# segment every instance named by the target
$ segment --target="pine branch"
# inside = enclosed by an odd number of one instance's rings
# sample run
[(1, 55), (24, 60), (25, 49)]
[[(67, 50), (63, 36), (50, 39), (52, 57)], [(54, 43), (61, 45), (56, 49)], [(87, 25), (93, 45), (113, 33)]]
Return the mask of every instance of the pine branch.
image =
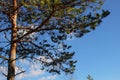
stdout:
[(68, 3), (72, 5), (68, 6), (62, 5), (64, 6), (62, 6), (58, 4), (59, 6), (60, 7), (54, 6), (52, 10), (52, 11), (48, 17), (40, 24), (42, 25), (40, 25), (36, 28), (31, 30), (25, 34), (15, 41), (13, 42), (18, 42), (26, 36), (34, 32), (37, 32), (41, 30), (47, 30), (60, 29), (58, 28), (52, 28), (42, 29), (43, 25), (47, 23), (49, 21), (56, 11), (58, 11), (62, 9), (67, 9), (65, 8), (73, 7), (81, 3), (80, 1), (78, 2), (74, 3), (76, 2), (67, 2), (64, 4), (68, 4)]
[(39, 31), (40, 31), (44, 24), (50, 20), (50, 19), (54, 14), (55, 12), (54, 8), (51, 13), (48, 17), (48, 18), (45, 19), (41, 24), (41, 25), (36, 28), (32, 30), (31, 30), (25, 34), (15, 41), (13, 42), (18, 42), (26, 36), (34, 32)]

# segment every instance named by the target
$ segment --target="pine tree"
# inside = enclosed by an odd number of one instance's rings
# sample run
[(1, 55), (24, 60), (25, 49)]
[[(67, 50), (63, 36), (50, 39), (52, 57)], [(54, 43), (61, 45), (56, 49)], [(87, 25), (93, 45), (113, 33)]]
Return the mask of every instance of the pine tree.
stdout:
[[(0, 37), (1, 35), (0, 44), (0, 57), (1, 65), (8, 67), (8, 73), (6, 74), (2, 73), (7, 77), (7, 80), (15, 80), (15, 76), (25, 71), (22, 71), (18, 73), (15, 72), (15, 67), (18, 65), (15, 63), (21, 59), (27, 59), (31, 62), (38, 62), (42, 65), (40, 68), (45, 70), (51, 73), (55, 73), (60, 74), (62, 71), (66, 73), (73, 73), (75, 69), (75, 65), (76, 61), (72, 59), (74, 52), (70, 52), (69, 50), (70, 46), (65, 43), (65, 40), (67, 40), (69, 35), (71, 35), (71, 38), (74, 37), (80, 38), (81, 37), (85, 34), (93, 30), (101, 23), (103, 18), (109, 15), (109, 11), (105, 10), (101, 10), (101, 6), (104, 2), (101, 0), (0, 0)], [(43, 57), (47, 60), (43, 60), (42, 58)], [(37, 57), (40, 56), (40, 58)], [(48, 60), (50, 61), (45, 61)]]

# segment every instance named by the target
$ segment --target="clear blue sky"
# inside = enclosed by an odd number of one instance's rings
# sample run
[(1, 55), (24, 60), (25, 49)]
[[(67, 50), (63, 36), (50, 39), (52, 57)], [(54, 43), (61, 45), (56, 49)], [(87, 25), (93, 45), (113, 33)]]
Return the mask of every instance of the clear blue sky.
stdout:
[(90, 32), (80, 39), (76, 39), (70, 42), (72, 44), (73, 48), (76, 52), (76, 56), (75, 57), (78, 61), (77, 65), (77, 69), (74, 75), (75, 80), (86, 80), (86, 77), (89, 73), (94, 79), (95, 80), (120, 80), (120, 0), (106, 0), (105, 5), (104, 3), (103, 9), (108, 9), (111, 13), (107, 18), (103, 20), (102, 24), (94, 31)]

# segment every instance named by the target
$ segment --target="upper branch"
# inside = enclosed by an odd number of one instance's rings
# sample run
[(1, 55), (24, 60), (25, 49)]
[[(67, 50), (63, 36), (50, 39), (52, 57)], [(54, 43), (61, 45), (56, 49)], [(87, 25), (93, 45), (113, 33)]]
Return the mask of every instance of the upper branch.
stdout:
[[(36, 28), (29, 31), (25, 34), (15, 41), (15, 42), (19, 42), (20, 41), (25, 37), (30, 34), (34, 32), (37, 32), (41, 30), (46, 30), (59, 29), (57, 28), (52, 28), (54, 27), (47, 29), (49, 28), (45, 29), (42, 29), (43, 25), (44, 25), (49, 21), (56, 11), (58, 11), (62, 9), (65, 9), (70, 7), (74, 7), (76, 5), (80, 4), (80, 0), (79, 2), (70, 2), (63, 4), (65, 5), (58, 4), (58, 5), (53, 7), (51, 12), (47, 18)], [(66, 4), (71, 4), (68, 6), (66, 6)]]
[(41, 24), (42, 25), (40, 25), (36, 28), (32, 30), (31, 30), (22, 36), (17, 40), (14, 42), (18, 42), (26, 36), (34, 32), (39, 31), (40, 31), (43, 25), (50, 20), (50, 18), (54, 15), (55, 11), (54, 7), (52, 11), (50, 14)]

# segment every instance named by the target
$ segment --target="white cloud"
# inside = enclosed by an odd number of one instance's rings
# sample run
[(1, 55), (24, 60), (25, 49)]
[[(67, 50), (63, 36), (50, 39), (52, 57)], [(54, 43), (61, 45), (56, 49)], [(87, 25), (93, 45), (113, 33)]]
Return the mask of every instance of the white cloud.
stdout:
[[(6, 80), (6, 77), (5, 76), (7, 74), (7, 67), (4, 66), (0, 66), (0, 80)], [(4, 74), (5, 74), (5, 75)]]
[(16, 80), (20, 80), (24, 78), (24, 74), (18, 74), (20, 75), (16, 76)]
[(28, 68), (28, 72), (20, 74), (21, 75), (16, 76), (16, 80), (24, 80), (22, 79), (27, 78), (27, 80), (29, 80), (33, 78), (35, 78), (39, 76), (44, 76), (46, 77), (42, 77), (39, 79), (37, 80), (55, 80), (57, 76), (56, 75), (50, 76), (46, 76), (45, 71), (44, 70), (40, 70), (40, 64), (36, 64), (38, 63), (30, 65), (29, 70)]
[[(22, 80), (24, 78), (31, 78), (32, 77), (33, 78), (38, 76), (44, 74), (45, 71), (41, 70), (40, 69), (40, 64), (35, 63), (31, 64), (30, 63), (30, 62), (26, 60), (22, 60), (20, 61), (22, 65), (26, 65), (24, 67), (28, 66), (25, 73), (20, 74), (17, 76), (16, 77), (17, 80)], [(16, 69), (16, 70), (20, 71), (17, 69)]]
[[(1, 72), (6, 75), (7, 75), (7, 67), (3, 66), (0, 66), (0, 72)], [(3, 76), (4, 76), (4, 75), (3, 74)]]
[(2, 72), (7, 71), (7, 67), (3, 66), (0, 66), (0, 71), (4, 71)]
[(39, 80), (54, 80), (58, 77), (55, 75), (51, 76), (49, 76), (40, 78)]
[(44, 71), (42, 70), (34, 70), (34, 69), (30, 71), (29, 74), (26, 74), (25, 77), (34, 77), (44, 74)]
[(6, 76), (5, 78), (4, 75), (0, 74), (0, 80), (6, 80)]
[[(16, 67), (16, 73), (20, 73), (20, 72), (25, 70), (27, 71), (16, 76), (16, 80), (25, 80), (23, 79), (27, 78), (27, 80), (29, 80), (33, 78), (35, 78), (39, 76), (44, 76), (45, 75), (48, 77), (43, 77), (39, 80), (55, 80), (56, 76), (55, 75), (53, 76), (47, 76), (44, 70), (40, 70), (41, 64), (39, 63), (33, 63), (35, 62), (32, 63), (29, 61), (25, 59), (22, 59), (18, 61), (19, 65), (18, 63), (18, 67)], [(40, 59), (41, 57), (42, 59), (43, 60), (47, 62), (51, 62), (53, 60), (49, 59), (48, 59), (43, 56), (40, 56), (36, 58)], [(7, 67), (1, 66), (0, 67), (0, 71), (3, 71), (6, 75), (7, 71)], [(2, 76), (4, 75), (0, 75), (0, 77)], [(2, 80), (6, 80), (4, 79), (6, 78), (2, 79)], [(1, 80), (1, 77), (0, 79)]]
[(35, 70), (33, 69), (31, 70), (27, 73), (23, 73), (17, 76), (16, 77), (17, 80), (20, 80), (24, 78), (33, 78), (38, 76), (44, 74), (44, 71), (42, 70)]
[(20, 63), (23, 65), (29, 65), (30, 63), (28, 60), (24, 59), (19, 59)]
[(57, 76), (58, 75), (48, 76), (43, 75), (46, 73), (44, 71), (40, 71), (36, 70), (38, 71), (33, 70), (28, 73), (24, 74), (20, 74), (20, 75), (16, 77), (16, 80), (21, 80), (25, 78), (27, 78), (27, 80), (31, 80), (38, 76), (42, 75), (46, 77), (42, 77), (37, 80), (56, 80)]

